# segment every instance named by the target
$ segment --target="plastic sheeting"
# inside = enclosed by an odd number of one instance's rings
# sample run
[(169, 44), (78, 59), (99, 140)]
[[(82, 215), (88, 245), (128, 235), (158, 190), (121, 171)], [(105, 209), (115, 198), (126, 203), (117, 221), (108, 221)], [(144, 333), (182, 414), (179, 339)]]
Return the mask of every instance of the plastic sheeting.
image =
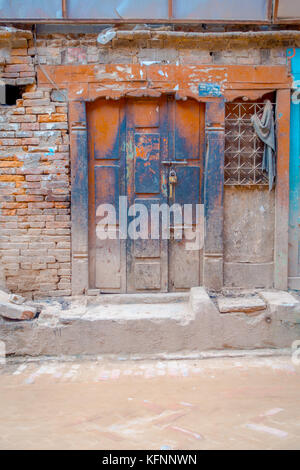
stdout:
[(76, 19), (88, 18), (86, 19), (95, 18), (122, 18), (127, 19), (131, 18), (142, 19), (159, 19), (168, 18), (168, 0), (112, 0), (104, 2), (97, 0), (89, 0), (88, 2), (84, 2), (81, 0), (68, 0), (68, 17)]
[[(169, 20), (169, 0), (108, 0), (104, 1), (96, 0), (67, 0), (67, 17), (71, 19), (122, 19)], [(200, 20), (263, 21), (268, 19), (268, 0), (252, 0), (248, 2), (237, 0), (173, 0), (172, 9), (172, 18), (181, 20)], [(0, 0), (0, 18), (5, 19), (13, 18), (18, 19), (55, 19), (62, 18), (62, 0)], [(288, 3), (287, 0), (281, 0), (281, 2)]]
[(173, 14), (174, 18), (193, 19), (222, 20), (253, 20), (262, 21), (267, 19), (267, 8), (268, 4), (267, 0), (253, 0), (249, 1), (233, 0), (190, 0), (186, 1), (180, 0), (173, 0)]
[(280, 19), (299, 19), (300, 17), (300, 4), (299, 0), (280, 0), (278, 1), (278, 5), (277, 18)]
[(0, 0), (0, 18), (4, 18), (23, 19), (51, 19), (55, 19), (62, 18), (62, 4), (61, 0), (25, 0)]

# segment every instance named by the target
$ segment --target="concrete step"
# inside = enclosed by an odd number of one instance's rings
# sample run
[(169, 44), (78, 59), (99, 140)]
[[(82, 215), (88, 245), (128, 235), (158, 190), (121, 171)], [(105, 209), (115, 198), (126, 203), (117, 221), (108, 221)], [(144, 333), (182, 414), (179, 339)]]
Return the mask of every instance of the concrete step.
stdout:
[(103, 294), (96, 296), (91, 296), (87, 297), (87, 304), (120, 304), (124, 305), (129, 304), (161, 304), (183, 302), (188, 302), (190, 296), (190, 292), (180, 292), (178, 293), (148, 293), (126, 294)]
[(117, 321), (122, 320), (129, 321), (133, 321), (145, 319), (175, 319), (179, 321), (190, 314), (190, 311), (188, 302), (178, 302), (176, 303), (145, 303), (147, 304), (139, 303), (119, 304), (115, 303), (95, 304), (88, 305), (83, 312), (80, 308), (77, 312), (72, 309), (60, 312), (59, 317), (60, 323), (65, 323), (71, 320), (98, 321), (104, 320)]
[[(150, 302), (151, 297), (140, 295), (115, 297), (105, 297), (105, 302), (91, 302), (85, 297), (74, 299), (66, 299), (60, 302), (54, 299), (44, 302), (42, 311), (38, 319), (28, 322), (9, 322), (2, 320), (0, 324), (0, 338), (5, 344), (7, 353), (17, 355), (45, 356), (72, 355), (96, 355), (103, 354), (132, 355), (183, 354), (215, 350), (242, 350), (272, 348), (290, 348), (293, 342), (300, 339), (300, 304), (296, 298), (285, 292), (263, 292), (259, 294), (267, 307), (261, 311), (256, 311), (254, 315), (242, 312), (221, 313), (203, 287), (191, 288), (189, 297), (184, 294), (158, 295), (156, 302)], [(161, 302), (167, 298), (173, 301)], [(134, 298), (139, 302), (133, 303)]]

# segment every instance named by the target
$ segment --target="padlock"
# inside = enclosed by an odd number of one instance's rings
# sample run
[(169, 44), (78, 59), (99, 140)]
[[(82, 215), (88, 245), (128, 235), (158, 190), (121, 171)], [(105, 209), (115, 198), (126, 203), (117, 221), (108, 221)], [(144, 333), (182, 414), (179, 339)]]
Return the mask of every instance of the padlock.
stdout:
[(177, 182), (177, 175), (174, 169), (172, 169), (171, 171), (170, 169), (169, 178), (169, 183), (172, 184), (176, 184)]
[(174, 197), (173, 196), (173, 184), (174, 186), (177, 182), (177, 175), (174, 169), (172, 169), (171, 171), (170, 169), (169, 176), (170, 194), (170, 198)]

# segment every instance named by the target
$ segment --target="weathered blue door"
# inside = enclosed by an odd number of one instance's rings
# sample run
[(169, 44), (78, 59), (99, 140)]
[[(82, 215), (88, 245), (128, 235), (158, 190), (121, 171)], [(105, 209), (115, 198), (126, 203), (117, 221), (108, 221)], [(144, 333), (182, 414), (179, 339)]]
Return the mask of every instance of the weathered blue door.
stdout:
[[(89, 284), (91, 288), (98, 288), (105, 292), (151, 292), (182, 291), (201, 284), (201, 251), (187, 249), (188, 231), (194, 228), (195, 222), (191, 218), (191, 227), (182, 231), (182, 239), (173, 234), (181, 228), (171, 219), (171, 227), (169, 239), (162, 236), (161, 227), (162, 213), (158, 213), (158, 238), (151, 234), (157, 227), (153, 226), (152, 210), (155, 205), (159, 211), (161, 206), (184, 205), (195, 205), (201, 203), (201, 181), (204, 141), (204, 105), (193, 100), (177, 101), (171, 95), (158, 98), (141, 98), (115, 101), (107, 100), (99, 100), (88, 105), (89, 171)], [(101, 238), (97, 230), (104, 214), (98, 210), (105, 205), (113, 205), (116, 209), (116, 217), (107, 222), (108, 230), (117, 237)], [(126, 228), (121, 219), (121, 205), (126, 213)], [(131, 234), (133, 228), (138, 228), (135, 232), (141, 232), (141, 236), (136, 237)], [(172, 184), (172, 176), (177, 183)], [(124, 209), (124, 198), (127, 205)]]
[(287, 52), (288, 59), (291, 60), (291, 68), (294, 81), (291, 106), (290, 142), (290, 208), (289, 231), (289, 288), (293, 289), (300, 290), (300, 230), (299, 226), (300, 222), (300, 49), (290, 48)]

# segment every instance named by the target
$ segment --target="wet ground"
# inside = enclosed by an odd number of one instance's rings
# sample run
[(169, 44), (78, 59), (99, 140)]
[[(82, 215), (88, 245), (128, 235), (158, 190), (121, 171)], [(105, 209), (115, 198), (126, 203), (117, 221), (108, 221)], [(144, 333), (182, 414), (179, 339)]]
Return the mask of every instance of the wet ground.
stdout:
[(7, 363), (0, 366), (0, 449), (7, 449), (300, 449), (300, 365), (295, 365), (289, 356), (283, 357), (222, 358), (199, 360), (137, 361), (133, 362), (121, 360), (109, 361), (101, 359), (90, 361), (50, 361)]

